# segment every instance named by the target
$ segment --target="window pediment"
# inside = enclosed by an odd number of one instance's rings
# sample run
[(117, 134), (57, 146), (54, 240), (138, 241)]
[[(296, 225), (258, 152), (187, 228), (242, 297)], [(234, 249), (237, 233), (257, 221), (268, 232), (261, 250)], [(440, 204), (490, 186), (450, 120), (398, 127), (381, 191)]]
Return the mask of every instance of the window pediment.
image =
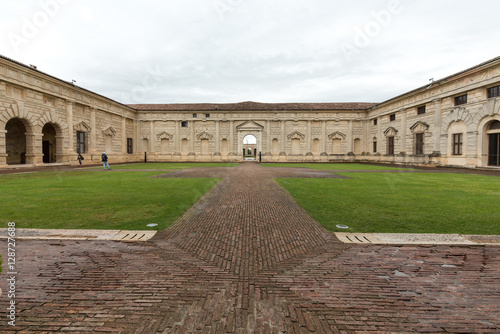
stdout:
[(396, 135), (398, 131), (398, 130), (393, 127), (391, 127), (387, 128), (384, 132), (384, 135), (387, 137), (392, 137), (396, 136)]

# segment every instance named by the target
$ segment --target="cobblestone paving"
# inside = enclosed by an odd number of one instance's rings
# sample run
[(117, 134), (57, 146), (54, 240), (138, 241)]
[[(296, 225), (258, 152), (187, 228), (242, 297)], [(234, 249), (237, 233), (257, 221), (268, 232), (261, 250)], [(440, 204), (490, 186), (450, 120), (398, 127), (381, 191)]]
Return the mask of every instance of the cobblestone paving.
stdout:
[[(225, 178), (172, 226), (144, 244), (103, 241), (17, 241), (18, 275), (16, 302), (16, 327), (7, 326), (7, 298), (5, 292), (0, 299), (0, 332), (37, 333), (71, 332), (84, 333), (425, 333), (443, 332), (462, 333), (500, 333), (500, 246), (409, 246), (347, 245), (341, 243), (306, 214), (272, 178), (286, 174), (284, 169), (264, 168), (255, 163), (245, 163), (230, 169), (192, 169), (165, 175), (171, 177), (219, 176)], [(304, 177), (338, 177), (325, 171), (304, 172)], [(0, 286), (5, 290), (7, 277), (5, 271), (0, 278)], [(2, 255), (7, 245), (3, 240), (0, 244)], [(301, 171), (290, 171), (298, 178)]]

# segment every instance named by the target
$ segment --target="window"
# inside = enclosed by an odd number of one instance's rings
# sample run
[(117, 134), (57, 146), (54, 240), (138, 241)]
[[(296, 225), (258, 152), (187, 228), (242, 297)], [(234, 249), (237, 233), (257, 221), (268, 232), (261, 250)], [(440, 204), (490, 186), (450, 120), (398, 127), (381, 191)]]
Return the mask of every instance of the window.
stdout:
[(374, 119), (373, 120), (373, 124), (374, 126), (378, 124), (378, 119), (376, 118)]
[(494, 87), (488, 88), (487, 93), (488, 91), (488, 98), (496, 97), (500, 96), (500, 86), (496, 86)]
[(453, 155), (462, 155), (462, 147), (463, 143), (462, 138), (462, 133), (458, 133), (460, 134), (453, 134)]
[(464, 95), (463, 95), (455, 97), (455, 106), (465, 104), (467, 103), (467, 94), (466, 94)]
[(187, 128), (188, 126), (188, 122), (186, 121), (182, 121), (181, 123), (181, 127), (183, 127)]
[(205, 114), (206, 119), (207, 118), (210, 118), (210, 114)]
[(418, 155), (423, 155), (424, 153), (424, 133), (418, 133), (416, 134), (415, 135), (415, 154)]
[(197, 118), (197, 114), (195, 113), (193, 113), (193, 118)]
[(390, 121), (395, 121), (396, 119), (396, 114), (391, 114), (390, 117)]
[(127, 152), (128, 154), (132, 154), (133, 152), (133, 139), (131, 138), (127, 138)]
[(426, 106), (424, 105), (425, 106), (421, 106), (417, 108), (417, 115), (425, 114), (426, 112)]
[(86, 133), (81, 131), (77, 131), (77, 153), (82, 154), (84, 154), (86, 150), (85, 143), (85, 141)]
[(394, 155), (394, 137), (392, 136), (387, 138), (388, 142), (387, 153), (389, 155)]
[(373, 153), (377, 153), (377, 143), (375, 140), (373, 143)]

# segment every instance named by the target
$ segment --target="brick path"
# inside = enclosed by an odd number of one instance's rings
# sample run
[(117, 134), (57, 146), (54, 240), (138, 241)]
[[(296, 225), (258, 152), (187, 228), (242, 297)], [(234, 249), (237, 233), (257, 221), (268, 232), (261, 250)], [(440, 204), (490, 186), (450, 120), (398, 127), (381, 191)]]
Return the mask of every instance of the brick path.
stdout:
[[(171, 177), (218, 176), (226, 177), (170, 228), (146, 243), (128, 243), (97, 241), (18, 241), (17, 328), (8, 327), (6, 315), (7, 300), (5, 292), (0, 299), (0, 332), (39, 333), (69, 332), (92, 333), (376, 333), (444, 332), (465, 333), (500, 333), (500, 247), (488, 246), (451, 247), (447, 246), (386, 246), (342, 244), (297, 206), (291, 197), (273, 181), (273, 177), (286, 175), (286, 169), (263, 168), (255, 163), (244, 163), (233, 169), (190, 169), (165, 175)], [(294, 177), (337, 177), (329, 172), (288, 170)], [(0, 285), (5, 291), (5, 271), (0, 278)], [(2, 255), (6, 246), (3, 240), (0, 244)]]

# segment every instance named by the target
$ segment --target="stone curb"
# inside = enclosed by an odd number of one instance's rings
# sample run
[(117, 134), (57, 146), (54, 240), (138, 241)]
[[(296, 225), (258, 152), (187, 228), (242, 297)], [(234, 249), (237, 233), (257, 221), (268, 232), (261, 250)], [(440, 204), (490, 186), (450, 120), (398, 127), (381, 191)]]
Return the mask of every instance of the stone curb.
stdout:
[[(146, 231), (136, 230), (132, 231), (124, 230), (90, 230), (56, 229), (40, 229), (18, 228), (16, 230), (15, 239), (45, 239), (68, 240), (108, 240), (130, 242), (140, 242), (150, 240), (158, 231)], [(8, 238), (7, 229), (5, 228), (0, 228), (0, 239), (4, 239)]]
[(339, 240), (345, 243), (368, 244), (395, 245), (500, 245), (500, 235), (471, 235), (449, 234), (416, 234), (394, 233), (355, 233), (335, 232), (335, 234)]

